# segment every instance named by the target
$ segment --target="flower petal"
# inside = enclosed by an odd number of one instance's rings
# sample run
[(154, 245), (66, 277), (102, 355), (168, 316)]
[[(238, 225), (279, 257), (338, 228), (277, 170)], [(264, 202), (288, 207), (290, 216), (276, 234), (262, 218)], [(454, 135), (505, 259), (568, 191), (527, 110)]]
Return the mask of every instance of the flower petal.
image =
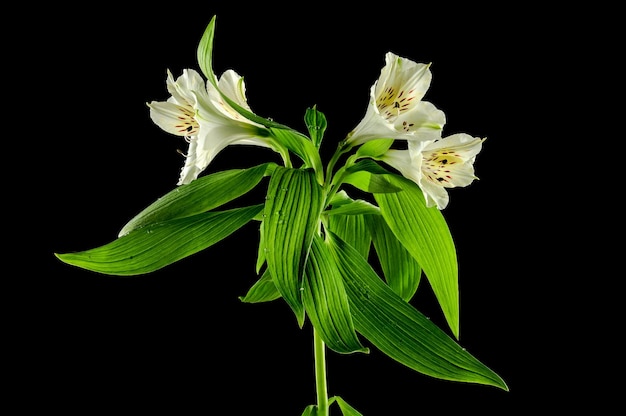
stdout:
[(415, 140), (436, 140), (441, 138), (442, 129), (446, 122), (446, 117), (443, 111), (439, 110), (431, 102), (417, 102), (411, 111), (405, 113), (396, 118), (394, 124), (394, 128), (399, 131), (404, 131), (411, 134)]
[(191, 136), (197, 134), (200, 126), (194, 117), (194, 111), (192, 107), (178, 105), (171, 102), (158, 102), (154, 101), (148, 104), (150, 111), (150, 116), (154, 123), (168, 133), (180, 136)]
[(445, 114), (431, 103), (421, 101), (430, 85), (432, 75), (429, 69), (430, 64), (421, 64), (388, 52), (386, 56), (386, 65), (382, 69), (379, 77), (370, 89), (370, 100), (365, 116), (357, 126), (347, 136), (346, 143), (352, 146), (359, 145), (371, 140), (383, 138), (406, 140), (435, 140), (441, 138), (441, 131), (446, 121)]
[(219, 80), (218, 86), (221, 92), (231, 99), (240, 106), (249, 111), (251, 110), (247, 102), (245, 85), (243, 77), (239, 76), (234, 70), (227, 70), (222, 75)]
[(381, 70), (381, 74), (376, 83), (373, 97), (380, 114), (386, 119), (392, 121), (404, 113), (410, 111), (424, 96), (431, 83), (432, 75), (429, 69), (429, 64), (417, 63), (408, 59), (400, 57), (394, 53), (388, 52), (385, 57), (386, 61), (385, 67)]
[(271, 148), (271, 138), (263, 131), (264, 127), (246, 118), (229, 105), (222, 97), (221, 91), (234, 102), (250, 112), (245, 95), (245, 85), (242, 78), (233, 70), (226, 71), (218, 82), (220, 90), (212, 83), (206, 85), (199, 73), (191, 69), (186, 69), (176, 80), (168, 69), (166, 83), (170, 96), (166, 102), (154, 101), (148, 104), (152, 120), (166, 132), (185, 138), (189, 144), (184, 165), (181, 171), (178, 184), (186, 184), (194, 180), (211, 162), (216, 155), (227, 146), (233, 144), (248, 144)]
[(363, 118), (355, 128), (348, 135), (346, 141), (353, 146), (359, 145), (371, 140), (374, 140), (384, 138), (395, 139), (399, 136), (402, 136), (404, 132), (398, 132), (391, 123), (387, 122), (378, 112), (377, 108), (373, 105), (369, 105)]
[(396, 169), (405, 177), (415, 182), (422, 189), (428, 207), (435, 206), (440, 210), (446, 207), (449, 201), (448, 188), (469, 186), (476, 178), (473, 165), (476, 156), (481, 150), (484, 139), (476, 138), (464, 133), (459, 133), (444, 138), (431, 141), (412, 140), (408, 142), (408, 148), (404, 150), (392, 149), (388, 150), (380, 159)]
[(185, 162), (180, 174), (178, 185), (182, 185), (187, 184), (196, 179), (199, 175), (206, 167), (205, 160), (210, 160), (211, 158), (203, 154), (199, 154), (197, 148), (198, 144), (196, 138), (189, 140), (189, 147), (186, 155)]
[(184, 69), (182, 74), (175, 81), (170, 70), (167, 70), (168, 77), (167, 78), (166, 83), (168, 91), (176, 103), (193, 107), (196, 101), (195, 94), (206, 92), (205, 82), (198, 72), (192, 69)]

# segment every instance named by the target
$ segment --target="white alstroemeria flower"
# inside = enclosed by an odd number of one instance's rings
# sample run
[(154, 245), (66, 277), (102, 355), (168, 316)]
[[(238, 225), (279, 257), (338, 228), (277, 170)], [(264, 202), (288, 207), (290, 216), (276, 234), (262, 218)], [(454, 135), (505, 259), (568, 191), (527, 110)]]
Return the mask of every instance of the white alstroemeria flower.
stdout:
[(474, 174), (474, 163), (476, 155), (481, 151), (484, 138), (476, 138), (464, 133), (459, 133), (434, 141), (409, 141), (407, 150), (389, 149), (380, 159), (396, 169), (404, 176), (413, 181), (421, 188), (428, 207), (437, 206), (440, 210), (445, 208), (449, 201), (449, 196), (446, 188), (463, 187), (468, 185), (478, 178)]
[(362, 120), (348, 136), (347, 142), (353, 146), (365, 143), (370, 140), (384, 138), (411, 140), (435, 140), (441, 137), (441, 131), (446, 121), (444, 113), (436, 108), (432, 103), (422, 100), (431, 83), (432, 75), (428, 64), (421, 64), (388, 52), (385, 57), (386, 63), (378, 79), (370, 89), (370, 101), (365, 115)]
[[(272, 147), (269, 139), (264, 132), (264, 127), (244, 117), (223, 100), (219, 92), (212, 83), (205, 83), (203, 78), (193, 69), (185, 69), (180, 77), (175, 80), (168, 69), (167, 88), (171, 96), (166, 102), (152, 102), (148, 104), (152, 121), (168, 133), (184, 137), (189, 144), (185, 162), (177, 185), (187, 184), (196, 179), (222, 149), (231, 144), (249, 144), (264, 147)], [(246, 99), (244, 80), (235, 72), (229, 69), (219, 79), (218, 86), (223, 93), (240, 106), (251, 112)]]

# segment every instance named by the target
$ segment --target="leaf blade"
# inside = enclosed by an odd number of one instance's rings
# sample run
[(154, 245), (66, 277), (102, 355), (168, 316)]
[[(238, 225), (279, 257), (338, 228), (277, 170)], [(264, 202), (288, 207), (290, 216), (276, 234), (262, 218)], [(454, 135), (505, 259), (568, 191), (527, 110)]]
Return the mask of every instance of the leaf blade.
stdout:
[(450, 328), (455, 337), (459, 337), (459, 306), (458, 283), (458, 265), (455, 246), (450, 231), (442, 214), (436, 207), (427, 207), (422, 193), (418, 186), (412, 181), (396, 175), (387, 175), (392, 185), (399, 187), (403, 190), (395, 193), (375, 193), (374, 197), (379, 206), (382, 216), (396, 237), (420, 265), (434, 292)]
[(422, 271), (420, 266), (415, 259), (397, 239), (380, 215), (367, 215), (365, 217), (372, 239), (374, 248), (380, 263), (386, 281), (390, 288), (406, 301), (410, 300), (416, 292), (420, 281)]
[(307, 315), (325, 343), (327, 347), (339, 353), (368, 352), (366, 348), (361, 344), (355, 331), (350, 312), (348, 299), (343, 282), (334, 262), (331, 254), (320, 236), (315, 236), (311, 247), (311, 251), (307, 261), (304, 277), (303, 301)]
[(344, 280), (356, 329), (360, 333), (381, 351), (391, 358), (408, 367), (423, 374), (440, 379), (489, 385), (508, 390), (504, 380), (469, 353), (427, 318), (389, 288), (356, 250), (333, 234), (328, 242)]
[(129, 276), (150, 273), (198, 252), (209, 247), (227, 237), (247, 223), (262, 210), (263, 204), (241, 208), (218, 212), (210, 212), (153, 224), (133, 231), (105, 245), (80, 252), (55, 253), (56, 257), (68, 264), (99, 273), (122, 276)]
[(335, 215), (329, 216), (329, 228), (334, 233), (338, 235), (346, 242), (356, 249), (366, 260), (369, 255), (371, 243), (371, 237), (366, 222), (365, 217), (370, 215), (352, 214), (354, 215)]
[(149, 224), (192, 215), (214, 209), (248, 192), (258, 184), (274, 163), (265, 163), (248, 169), (235, 169), (217, 172), (197, 179), (188, 184), (179, 186), (154, 202), (144, 209), (127, 223), (120, 231), (118, 236), (123, 236), (133, 230)]
[(359, 412), (353, 407), (347, 403), (344, 399), (339, 396), (334, 396), (330, 399), (335, 400), (338, 405), (339, 406), (343, 416), (361, 416), (363, 415)]
[(317, 182), (315, 174), (311, 169), (297, 169), (278, 167), (274, 170), (269, 182), (264, 212), (265, 217), (262, 222), (265, 260), (274, 281), (281, 295), (294, 312), (300, 326), (304, 324), (304, 310), (301, 293), (302, 276), (313, 237), (319, 226), (319, 219), (322, 208), (323, 198), (322, 190)]
[(240, 296), (239, 299), (245, 303), (257, 303), (273, 301), (277, 299), (281, 296), (274, 283), (267, 268), (260, 278), (254, 283), (245, 296)]

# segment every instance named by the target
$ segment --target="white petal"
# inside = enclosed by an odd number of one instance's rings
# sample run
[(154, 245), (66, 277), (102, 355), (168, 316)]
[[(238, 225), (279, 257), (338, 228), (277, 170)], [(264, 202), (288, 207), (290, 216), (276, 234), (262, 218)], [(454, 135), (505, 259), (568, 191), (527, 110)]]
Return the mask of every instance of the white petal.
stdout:
[[(241, 122), (257, 127), (263, 127), (263, 126), (246, 118), (229, 105), (222, 97), (219, 91), (210, 82), (207, 86), (207, 95), (196, 97), (198, 103), (199, 117), (208, 120), (215, 120), (216, 123)], [(249, 111), (251, 111), (249, 107), (245, 101), (245, 97), (241, 97), (240, 93), (234, 92), (237, 86), (232, 84), (233, 82), (238, 83), (236, 73), (227, 71), (228, 74), (222, 83), (231, 94), (235, 94), (235, 97), (229, 97)], [(240, 103), (241, 99), (244, 102)]]
[(453, 149), (465, 160), (469, 160), (477, 155), (482, 150), (482, 142), (486, 139), (482, 138), (476, 138), (464, 133), (457, 133), (441, 139), (429, 145), (425, 150), (432, 150), (432, 151), (444, 149)]
[[(411, 156), (408, 150), (390, 149), (384, 154), (381, 158), (384, 162), (401, 172), (406, 177), (405, 173), (410, 175), (410, 173), (413, 169)], [(417, 171), (419, 172), (419, 168)]]
[(429, 144), (422, 151), (424, 161), (422, 165), (422, 169), (425, 179), (433, 183), (447, 188), (467, 186), (475, 179), (473, 163), (477, 154), (482, 149), (482, 143), (484, 139), (474, 138), (466, 134), (463, 133), (450, 136)]
[(189, 148), (186, 156), (185, 163), (183, 167), (179, 178), (178, 185), (182, 185), (187, 184), (196, 179), (206, 166), (203, 161), (211, 158), (198, 153), (197, 146), (197, 141), (195, 138), (189, 141)]
[(401, 138), (404, 134), (404, 132), (400, 132), (395, 129), (393, 125), (382, 118), (374, 105), (369, 105), (363, 118), (348, 136), (347, 141), (349, 143), (353, 146), (359, 145), (371, 140), (386, 138), (392, 139)]
[(422, 191), (425, 198), (427, 207), (437, 206), (438, 209), (441, 210), (445, 208), (448, 204), (449, 200), (449, 196), (447, 190), (443, 187), (433, 183), (426, 180), (423, 180), (420, 185)]
[(174, 81), (173, 77), (170, 71), (168, 69), (167, 90), (179, 104), (194, 106), (196, 102), (194, 91), (196, 93), (203, 93), (206, 91), (205, 82), (198, 72), (192, 69), (184, 69), (183, 74)]
[(251, 111), (247, 102), (245, 84), (243, 78), (237, 74), (234, 70), (227, 70), (221, 75), (218, 85), (219, 89), (228, 97), (240, 106), (250, 111)]
[(255, 136), (255, 131), (251, 130), (249, 126), (244, 123), (237, 123), (233, 122), (226, 124), (207, 123), (201, 122), (201, 133), (198, 138), (199, 144), (199, 149), (205, 152), (209, 152), (214, 155), (227, 146), (235, 144), (243, 144), (254, 145), (262, 147), (270, 147), (269, 139), (262, 137)]
[(417, 103), (410, 111), (401, 115), (395, 120), (394, 125), (395, 129), (407, 132), (415, 136), (415, 140), (436, 140), (441, 138), (442, 129), (446, 122), (446, 117), (443, 111), (439, 110), (432, 103), (423, 101)]
[[(156, 124), (169, 133), (185, 137), (189, 143), (184, 165), (181, 171), (178, 184), (186, 184), (196, 179), (222, 149), (232, 144), (247, 144), (271, 148), (271, 139), (259, 134), (263, 126), (247, 119), (226, 103), (213, 83), (206, 84), (198, 72), (191, 69), (185, 69), (180, 77), (174, 79), (169, 69), (166, 84), (171, 96), (166, 102), (154, 102), (149, 103), (151, 117)], [(222, 87), (226, 95), (239, 105), (250, 111), (245, 98), (245, 86), (242, 78), (235, 72), (230, 70), (225, 72), (219, 82), (221, 91)]]
[(386, 119), (392, 121), (397, 117), (406, 112), (410, 111), (424, 96), (431, 83), (432, 75), (427, 64), (417, 63), (408, 59), (400, 57), (390, 52), (386, 53), (386, 64), (381, 73), (377, 81), (373, 96), (377, 107), (381, 115)]
[(180, 136), (191, 136), (198, 133), (199, 126), (197, 122), (194, 118), (193, 108), (181, 106), (170, 102), (158, 102), (154, 101), (148, 104), (150, 111), (150, 116), (154, 123), (168, 133)]
[(427, 141), (441, 138), (441, 131), (446, 121), (445, 114), (431, 103), (420, 101), (429, 87), (432, 75), (427, 64), (420, 64), (388, 52), (386, 56), (386, 64), (379, 77), (370, 89), (370, 100), (365, 116), (347, 137), (347, 142), (353, 146), (361, 144), (374, 139), (385, 138), (405, 140), (420, 140)]

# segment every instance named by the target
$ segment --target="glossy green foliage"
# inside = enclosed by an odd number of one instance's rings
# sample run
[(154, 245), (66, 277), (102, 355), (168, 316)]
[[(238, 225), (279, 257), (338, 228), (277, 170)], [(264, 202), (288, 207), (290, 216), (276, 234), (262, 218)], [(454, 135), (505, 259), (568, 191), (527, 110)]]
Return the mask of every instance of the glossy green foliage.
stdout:
[[(177, 187), (148, 206), (126, 224), (118, 235), (123, 236), (133, 230), (143, 226), (177, 218), (181, 218), (208, 211), (221, 206), (245, 194), (259, 184), (262, 178), (276, 166), (272, 163), (266, 163), (247, 169), (235, 169), (218, 172), (198, 178), (189, 184)], [(207, 198), (207, 194), (211, 194), (211, 198)]]
[(263, 209), (262, 205), (217, 212), (208, 212), (151, 224), (135, 230), (103, 246), (79, 252), (56, 254), (59, 259), (69, 264), (99, 273), (123, 276), (127, 276), (150, 273), (209, 247), (227, 237), (247, 223)]
[(315, 236), (305, 270), (303, 289), (303, 301), (307, 315), (327, 346), (338, 353), (369, 352), (366, 348), (362, 346), (356, 334), (352, 320), (349, 303), (343, 280), (326, 245), (320, 236)]
[(387, 286), (370, 265), (355, 249), (334, 235), (328, 242), (344, 281), (356, 330), (380, 350), (393, 359), (421, 373), (437, 378), (455, 381), (478, 383), (508, 389), (503, 380), (495, 373), (475, 358), (426, 317)]
[(268, 268), (281, 295), (294, 312), (300, 327), (304, 322), (304, 309), (302, 301), (302, 280), (305, 266), (309, 251), (314, 235), (318, 232), (319, 218), (322, 210), (323, 198), (322, 188), (317, 182), (315, 173), (311, 170), (283, 168), (278, 167), (274, 171), (269, 183), (265, 204), (262, 226), (264, 244), (263, 248)]
[(438, 300), (447, 321), (454, 335), (458, 338), (459, 332), (458, 266), (455, 246), (446, 221), (441, 212), (435, 207), (426, 207), (422, 192), (414, 182), (397, 175), (385, 175), (391, 184), (402, 189), (402, 191), (393, 193), (374, 193), (375, 198), (380, 208), (382, 216), (395, 236), (416, 260), (423, 270)]

